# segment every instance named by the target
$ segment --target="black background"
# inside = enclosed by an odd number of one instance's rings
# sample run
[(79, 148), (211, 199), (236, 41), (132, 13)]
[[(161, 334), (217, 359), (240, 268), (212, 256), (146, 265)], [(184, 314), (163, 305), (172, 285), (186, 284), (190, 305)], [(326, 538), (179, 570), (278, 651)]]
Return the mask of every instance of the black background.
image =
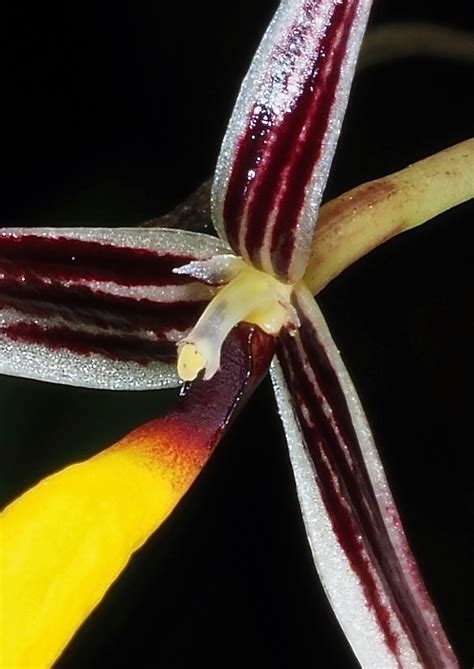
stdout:
[[(8, 36), (2, 90), (2, 225), (131, 225), (168, 211), (212, 172), (222, 135), (240, 82), (276, 2), (247, 0), (237, 3), (169, 3), (95, 3), (39, 4), (8, 3)], [(357, 667), (329, 611), (315, 577), (298, 510), (291, 474), (268, 383), (264, 383), (180, 508), (139, 554), (77, 635), (57, 665), (63, 667), (127, 666), (180, 668), (202, 663), (207, 667)], [(472, 309), (473, 207), (466, 204), (374, 252), (339, 278), (321, 295), (321, 304), (367, 409), (414, 552), (453, 644), (465, 668), (473, 665), (472, 580), (474, 492), (472, 480), (472, 369), (474, 326)], [(472, 65), (420, 58), (370, 69), (357, 78), (326, 197), (395, 170), (473, 134)], [(22, 380), (1, 378), (2, 502), (7, 502), (43, 476), (72, 461), (86, 457), (171, 404), (174, 393), (110, 393), (58, 387)], [(455, 28), (472, 28), (472, 2), (442, 3), (437, 10), (429, 0), (378, 0), (373, 11), (372, 24), (396, 20), (435, 21)]]

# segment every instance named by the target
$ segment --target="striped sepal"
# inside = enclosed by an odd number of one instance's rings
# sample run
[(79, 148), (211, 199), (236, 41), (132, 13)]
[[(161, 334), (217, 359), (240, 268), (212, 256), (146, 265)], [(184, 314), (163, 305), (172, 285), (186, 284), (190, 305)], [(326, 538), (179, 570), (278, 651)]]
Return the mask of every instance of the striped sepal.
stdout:
[(234, 251), (248, 260), (256, 267), (273, 274), (282, 280), (295, 282), (304, 272), (322, 193), (325, 186), (345, 110), (356, 60), (371, 5), (371, 0), (283, 0), (258, 50), (248, 74), (244, 81), (222, 146), (213, 186), (213, 210), (215, 223), (222, 237), (227, 238)]
[(50, 667), (83, 621), (95, 607), (124, 568), (131, 556), (167, 517), (198, 475), (230, 421), (268, 369), (275, 341), (257, 329), (242, 325), (233, 331), (224, 345), (222, 367), (210, 381), (197, 380), (181, 394), (176, 408), (168, 415), (138, 428), (113, 446), (84, 462), (72, 465), (42, 481), (7, 507), (1, 515), (2, 557), (0, 561), (0, 581), (2, 585), (2, 611), (0, 667)]
[(174, 269), (196, 259), (208, 259), (216, 253), (229, 252), (225, 245), (212, 237), (174, 230), (112, 229), (12, 229), (0, 229), (0, 372), (47, 381), (100, 388), (121, 389), (159, 388), (178, 384), (174, 369), (176, 343), (194, 324), (216, 289), (187, 276), (173, 273)]
[(277, 398), (286, 433), (299, 498), (309, 541), (318, 572), (333, 609), (362, 667), (398, 668), (427, 667), (431, 669), (455, 668), (457, 663), (426, 591), (402, 529), (400, 520), (369, 429), (355, 390), (319, 310), (310, 293), (305, 289), (298, 292), (295, 303), (301, 320), (301, 327), (294, 337), (287, 334), (282, 336), (273, 375)]

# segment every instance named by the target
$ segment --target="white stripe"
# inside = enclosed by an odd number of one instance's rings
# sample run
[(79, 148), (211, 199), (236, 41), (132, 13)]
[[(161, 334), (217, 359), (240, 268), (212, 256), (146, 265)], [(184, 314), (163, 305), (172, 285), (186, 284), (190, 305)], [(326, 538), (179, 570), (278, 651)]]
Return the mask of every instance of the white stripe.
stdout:
[(74, 228), (42, 227), (40, 228), (6, 228), (0, 229), (0, 249), (2, 238), (21, 237), (32, 235), (52, 239), (63, 238), (82, 241), (103, 243), (118, 247), (147, 250), (162, 255), (168, 254), (179, 255), (191, 255), (198, 259), (206, 259), (218, 254), (225, 254), (230, 252), (229, 246), (222, 241), (207, 234), (197, 233), (175, 229), (159, 228)]
[(144, 365), (133, 362), (114, 361), (94, 353), (88, 356), (78, 355), (65, 349), (52, 350), (44, 345), (33, 345), (21, 342), (16, 342), (0, 336), (0, 373), (13, 376), (66, 385), (111, 390), (146, 390), (178, 387), (180, 383), (175, 371), (175, 365), (157, 361)]
[(456, 669), (458, 664), (445, 635), (437, 614), (428, 596), (406, 538), (396, 506), (366, 417), (355, 388), (325, 321), (311, 293), (307, 289), (299, 291), (298, 297), (301, 307), (312, 322), (332, 366), (338, 378), (342, 390), (346, 398), (348, 408), (367, 470), (383, 520), (407, 585), (418, 608), (416, 613), (424, 618), (427, 627), (431, 632), (431, 643), (437, 646), (444, 663), (444, 669)]
[[(34, 344), (13, 340), (0, 331), (0, 374), (8, 375), (61, 384), (99, 389), (118, 390), (146, 390), (177, 387), (180, 383), (175, 370), (175, 364), (159, 361), (152, 361), (145, 365), (131, 361), (114, 360), (96, 353), (81, 355), (64, 348), (53, 349), (44, 344)], [(58, 316), (50, 318), (31, 317), (27, 319), (12, 309), (0, 311), (0, 327), (24, 323), (28, 324), (32, 323), (47, 330), (52, 327), (66, 327), (72, 332), (83, 332), (90, 335), (98, 334), (124, 337), (124, 332), (111, 327), (104, 329), (89, 325), (76, 327)], [(156, 335), (150, 331), (134, 330), (129, 333), (143, 338), (144, 342), (156, 342)], [(167, 333), (169, 341), (178, 338), (184, 334), (171, 330)]]
[[(309, 21), (306, 8), (309, 4), (301, 0), (282, 0), (265, 34), (244, 80), (223, 142), (216, 169), (211, 198), (214, 225), (222, 238), (227, 239), (223, 218), (223, 209), (239, 143), (249, 124), (249, 118), (256, 104), (269, 109), (278, 124), (286, 114), (291, 113), (293, 103), (300, 93), (302, 84), (309, 77), (308, 68), (312, 68), (317, 52), (315, 47), (320, 41), (334, 7), (341, 0), (323, 0), (310, 3), (315, 15)], [(302, 275), (309, 251), (322, 195), (325, 186), (346, 107), (357, 56), (365, 29), (372, 0), (359, 0), (355, 20), (350, 30), (347, 53), (341, 66), (341, 73), (323, 143), (322, 155), (315, 166), (307, 190), (304, 206), (297, 225), (294, 251), (291, 258), (290, 275), (294, 280)], [(302, 36), (295, 49), (287, 48), (290, 30), (298, 25)], [(266, 271), (271, 270), (266, 255), (263, 259)], [(272, 225), (269, 221), (261, 221), (262, 226)], [(243, 232), (241, 231), (240, 242), (243, 250)], [(292, 33), (293, 38), (297, 33), (296, 28)]]
[[(301, 509), (314, 561), (324, 589), (339, 622), (363, 669), (398, 669), (399, 665), (396, 658), (387, 646), (383, 635), (372, 610), (368, 607), (361, 583), (352, 569), (334, 531), (320, 492), (311, 458), (302, 439), (301, 433), (293, 411), (291, 398), (280, 365), (274, 359), (271, 372), (278, 407), (285, 431)], [(389, 603), (385, 598), (384, 605), (390, 612), (391, 626), (398, 638), (402, 656), (402, 665), (404, 669), (413, 669), (421, 667), (409, 639), (404, 633)], [(372, 571), (377, 583), (378, 590), (383, 591), (382, 585), (377, 575)], [(317, 659), (318, 650), (316, 641), (314, 654)]]
[[(88, 288), (94, 293), (104, 293), (112, 296), (128, 298), (136, 300), (146, 299), (158, 304), (160, 303), (171, 304), (175, 302), (182, 301), (187, 302), (211, 300), (217, 292), (217, 288), (201, 284), (196, 281), (190, 281), (189, 283), (176, 286), (171, 285), (163, 286), (146, 285), (142, 286), (131, 286), (118, 284), (111, 281), (107, 281), (80, 279), (70, 279), (65, 281), (60, 282), (62, 287), (69, 288), (81, 287)], [(45, 283), (50, 282), (45, 279)]]
[[(277, 123), (289, 112), (302, 80), (306, 79), (305, 72), (301, 69), (307, 67), (309, 60), (315, 60), (311, 55), (327, 23), (327, 16), (335, 0), (321, 2), (315, 6), (316, 13), (309, 26), (302, 0), (282, 0), (260, 44), (247, 74), (243, 81), (222, 145), (215, 173), (211, 197), (212, 209), (214, 223), (222, 239), (226, 239), (222, 212), (226, 194), (239, 142), (248, 125), (250, 115), (256, 105), (261, 105), (269, 108)], [(300, 25), (311, 32), (310, 36), (300, 42), (301, 57), (291, 50), (284, 52), (279, 47), (287, 42), (289, 30), (293, 25)], [(289, 85), (280, 85), (283, 78)]]

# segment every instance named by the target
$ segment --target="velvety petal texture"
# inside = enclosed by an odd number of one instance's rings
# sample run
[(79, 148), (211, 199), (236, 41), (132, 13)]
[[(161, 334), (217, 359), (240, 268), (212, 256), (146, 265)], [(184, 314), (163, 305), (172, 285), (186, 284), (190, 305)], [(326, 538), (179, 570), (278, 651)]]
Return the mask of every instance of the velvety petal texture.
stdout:
[(295, 335), (283, 334), (278, 345), (278, 362), (272, 371), (279, 409), (284, 425), (299, 498), (309, 541), (317, 570), (333, 609), (362, 667), (399, 668), (426, 667), (437, 669), (456, 667), (457, 663), (424, 586), (408, 544), (368, 425), (355, 390), (316, 303), (307, 289), (301, 288), (296, 292), (295, 303), (302, 325)]
[(347, 102), (357, 56), (371, 5), (371, 0), (283, 0), (280, 5), (264, 37), (242, 86), (222, 147), (213, 184), (213, 216), (220, 235), (228, 240), (234, 251), (249, 261), (253, 266), (293, 283), (303, 275), (307, 260), (322, 193), (326, 183)]
[(165, 417), (142, 426), (111, 447), (87, 461), (73, 465), (49, 477), (27, 492), (5, 509), (0, 518), (1, 538), (0, 578), (2, 594), (0, 637), (0, 666), (5, 667), (50, 667), (78, 627), (98, 603), (126, 565), (131, 555), (166, 518), (197, 476), (232, 418), (267, 370), (274, 350), (274, 340), (254, 327), (242, 325), (235, 329), (226, 342), (223, 353), (223, 365), (210, 382), (197, 381), (185, 389), (175, 409)]
[(176, 230), (156, 229), (12, 229), (0, 229), (0, 373), (80, 386), (114, 389), (151, 389), (178, 385), (174, 367), (177, 341), (191, 328), (215, 292), (215, 288), (192, 277), (176, 274), (173, 270), (196, 260), (204, 260), (229, 251), (225, 244), (209, 236)]

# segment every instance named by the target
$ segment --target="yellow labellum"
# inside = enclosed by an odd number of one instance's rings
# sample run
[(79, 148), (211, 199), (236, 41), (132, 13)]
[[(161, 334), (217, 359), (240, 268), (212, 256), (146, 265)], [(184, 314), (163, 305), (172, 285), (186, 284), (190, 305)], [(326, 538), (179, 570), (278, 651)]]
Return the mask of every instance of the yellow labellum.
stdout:
[(171, 484), (169, 471), (155, 466), (135, 448), (110, 448), (88, 461), (71, 466), (43, 481), (7, 507), (1, 518), (1, 577), (0, 666), (5, 668), (49, 667), (127, 563), (131, 555), (164, 520), (181, 496), (181, 491)]

